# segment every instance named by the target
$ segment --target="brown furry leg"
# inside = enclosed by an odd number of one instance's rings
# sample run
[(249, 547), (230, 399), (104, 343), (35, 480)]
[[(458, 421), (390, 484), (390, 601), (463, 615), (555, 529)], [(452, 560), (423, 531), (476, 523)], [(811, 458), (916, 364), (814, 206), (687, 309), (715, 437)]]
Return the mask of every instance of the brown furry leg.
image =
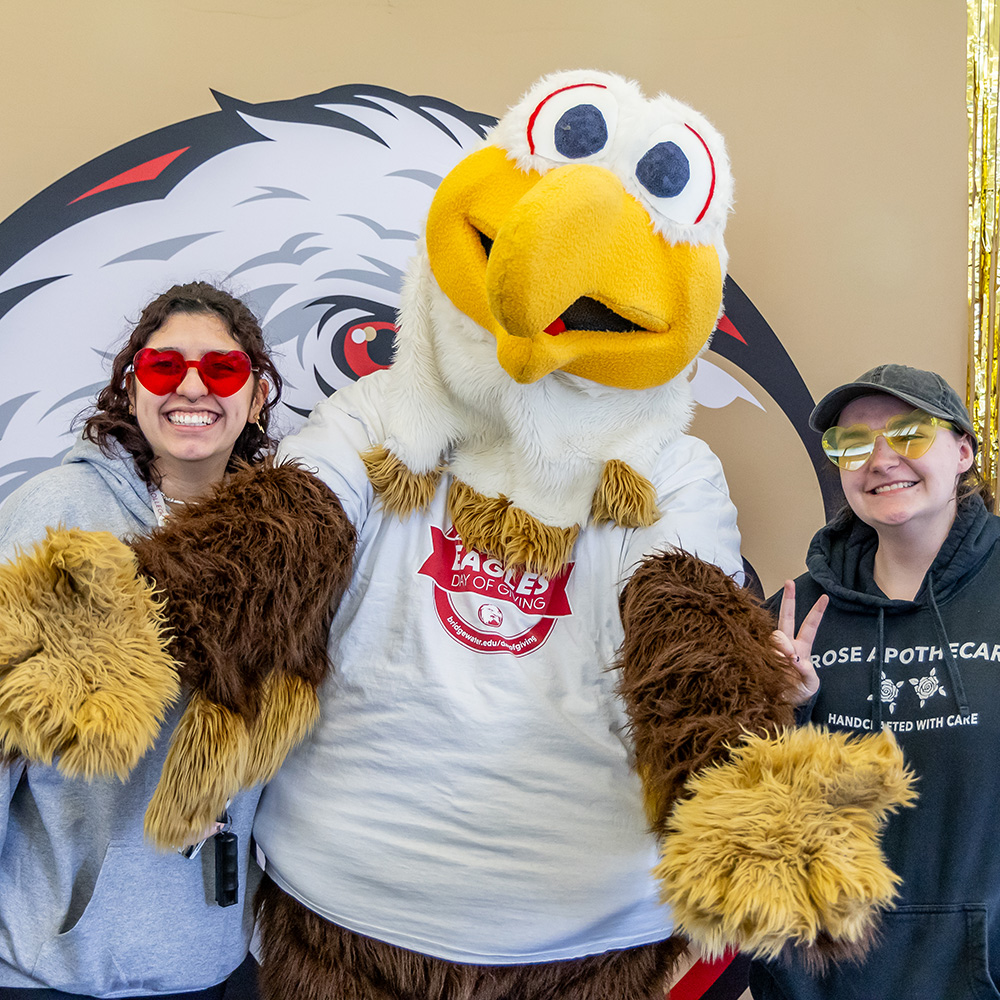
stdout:
[(533, 1000), (663, 1000), (671, 976), (686, 946), (686, 940), (675, 937), (662, 942), (566, 962), (547, 963), (542, 965), (504, 967), (505, 980), (498, 991), (476, 994), (476, 1000), (511, 1000), (524, 997)]
[(662, 1000), (669, 978), (686, 946), (679, 937), (650, 945), (570, 961), (510, 966), (479, 966), (452, 963), (398, 948), (354, 933), (320, 918), (279, 889), (265, 874), (258, 891), (256, 906), (261, 932), (261, 989), (263, 1000)]
[(604, 466), (600, 483), (593, 500), (592, 518), (595, 523), (613, 522), (624, 527), (641, 527), (653, 525), (660, 516), (656, 503), (656, 494), (653, 485), (626, 463), (619, 460), (610, 460)]
[(255, 907), (261, 940), (259, 983), (262, 1000), (391, 1000), (392, 994), (383, 990), (376, 990), (365, 979), (358, 956), (347, 955), (340, 941), (343, 930), (313, 913), (284, 892), (265, 873), (257, 891)]
[(458, 533), (467, 548), (474, 548), (498, 559), (503, 559), (505, 545), (504, 530), (504, 514), (511, 502), (505, 497), (487, 497), (458, 479), (453, 479), (449, 488), (448, 502), (449, 514)]
[(376, 446), (361, 455), (375, 492), (379, 495), (384, 508), (402, 518), (415, 510), (423, 510), (433, 498), (441, 477), (441, 467), (422, 474), (412, 472), (383, 446)]

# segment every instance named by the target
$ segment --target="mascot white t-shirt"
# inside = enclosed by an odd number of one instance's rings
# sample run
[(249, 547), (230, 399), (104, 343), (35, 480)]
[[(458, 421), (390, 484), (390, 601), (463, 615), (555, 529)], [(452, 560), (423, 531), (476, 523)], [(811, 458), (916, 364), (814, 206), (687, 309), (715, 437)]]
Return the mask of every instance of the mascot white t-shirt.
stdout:
[(656, 860), (656, 839), (649, 833), (613, 664), (623, 635), (617, 606), (620, 588), (639, 559), (670, 546), (681, 547), (737, 575), (742, 569), (736, 518), (720, 464), (703, 441), (683, 435), (661, 452), (653, 481), (663, 517), (649, 529), (586, 526), (575, 544), (573, 562), (555, 578), (504, 571), (497, 561), (462, 546), (447, 514), (447, 475), (428, 508), (405, 519), (383, 517), (359, 454), (386, 438), (379, 417), (384, 374), (376, 372), (321, 403), (302, 430), (282, 443), (279, 460), (295, 459), (318, 474), (338, 496), (359, 537), (352, 583), (335, 617), (328, 644), (333, 670), (320, 691), (323, 707), (318, 727), (285, 763), (264, 794), (253, 832), (277, 884), (322, 917), (366, 936), (451, 961), (480, 964), (513, 964), (573, 958), (660, 940), (670, 935), (673, 921), (649, 872)]

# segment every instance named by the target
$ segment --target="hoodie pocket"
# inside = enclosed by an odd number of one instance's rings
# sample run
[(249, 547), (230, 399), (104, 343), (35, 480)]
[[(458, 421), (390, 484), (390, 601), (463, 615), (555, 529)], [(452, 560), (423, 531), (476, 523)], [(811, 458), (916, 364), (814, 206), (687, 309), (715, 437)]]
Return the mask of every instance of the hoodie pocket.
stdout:
[(207, 987), (224, 979), (242, 960), (246, 951), (242, 907), (220, 908), (207, 900), (203, 869), (212, 856), (192, 862), (173, 854), (157, 855), (144, 848), (112, 845), (108, 850), (90, 900), (75, 924), (43, 944), (31, 974), (40, 982), (66, 992), (105, 996), (131, 991), (170, 993)]
[[(110, 992), (140, 985), (141, 976), (128, 967), (129, 952), (136, 951), (135, 945), (129, 945), (129, 939), (136, 929), (126, 909), (138, 886), (128, 886), (119, 876), (126, 871), (136, 872), (137, 867), (132, 858), (140, 852), (112, 845), (108, 850), (87, 905), (74, 924), (45, 943), (39, 953), (32, 974), (38, 980), (61, 990), (73, 992)], [(126, 943), (125, 955), (119, 947), (121, 943)]]
[(1000, 992), (990, 976), (986, 906), (979, 904), (905, 905), (883, 915), (879, 940), (863, 964), (845, 963), (821, 978), (810, 977), (799, 967), (756, 963), (751, 974), (751, 992), (756, 1000), (881, 1000), (904, 997), (908, 1000), (999, 1000)]

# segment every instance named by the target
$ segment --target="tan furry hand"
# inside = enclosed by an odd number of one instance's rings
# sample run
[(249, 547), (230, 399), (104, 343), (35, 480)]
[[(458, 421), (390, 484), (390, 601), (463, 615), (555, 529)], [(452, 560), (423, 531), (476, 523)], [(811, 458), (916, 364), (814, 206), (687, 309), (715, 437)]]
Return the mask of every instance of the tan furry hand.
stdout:
[(114, 776), (124, 780), (144, 753), (153, 746), (167, 708), (176, 699), (179, 688), (176, 665), (165, 651), (162, 610), (149, 584), (137, 574), (134, 553), (110, 533), (49, 529), (45, 539), (10, 563), (0, 565), (0, 751), (49, 765), (58, 756), (58, 770), (70, 777), (92, 778)]
[(146, 837), (160, 849), (167, 850), (196, 842), (224, 811), (227, 802), (241, 786), (249, 755), (249, 733), (245, 722), (241, 716), (207, 699), (201, 692), (194, 691), (173, 734), (158, 784), (146, 812), (144, 826)]
[(291, 749), (303, 740), (319, 717), (319, 702), (314, 688), (300, 678), (276, 672), (265, 680), (259, 713), (249, 726), (241, 716), (206, 698), (202, 692), (193, 692), (172, 738), (161, 776), (145, 816), (145, 835), (163, 851), (202, 839), (200, 834), (223, 813), (226, 803), (240, 790), (270, 781)]
[(738, 948), (759, 957), (774, 958), (787, 943), (804, 948), (811, 965), (823, 967), (825, 947), (834, 958), (864, 953), (881, 909), (891, 905), (900, 879), (886, 866), (878, 836), (889, 814), (915, 802), (914, 776), (905, 768), (901, 752), (890, 733), (858, 737), (810, 726), (781, 731), (776, 737), (747, 736), (728, 762), (704, 768), (688, 780), (685, 797), (675, 806), (654, 874), (660, 879), (663, 900), (671, 906), (677, 927), (710, 954), (718, 955), (728, 948)]

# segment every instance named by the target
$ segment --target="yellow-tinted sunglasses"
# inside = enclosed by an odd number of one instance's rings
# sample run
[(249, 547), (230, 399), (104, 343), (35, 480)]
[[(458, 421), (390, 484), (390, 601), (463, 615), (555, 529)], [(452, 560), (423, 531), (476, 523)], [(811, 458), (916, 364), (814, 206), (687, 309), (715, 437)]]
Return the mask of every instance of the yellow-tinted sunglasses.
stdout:
[(848, 471), (860, 469), (872, 455), (877, 437), (882, 436), (891, 449), (904, 458), (918, 459), (925, 454), (934, 442), (938, 426), (955, 431), (955, 425), (949, 421), (933, 416), (922, 410), (916, 409), (910, 413), (892, 417), (882, 429), (874, 429), (865, 424), (855, 424), (848, 427), (832, 426), (822, 436), (822, 447), (828, 458), (839, 467)]

